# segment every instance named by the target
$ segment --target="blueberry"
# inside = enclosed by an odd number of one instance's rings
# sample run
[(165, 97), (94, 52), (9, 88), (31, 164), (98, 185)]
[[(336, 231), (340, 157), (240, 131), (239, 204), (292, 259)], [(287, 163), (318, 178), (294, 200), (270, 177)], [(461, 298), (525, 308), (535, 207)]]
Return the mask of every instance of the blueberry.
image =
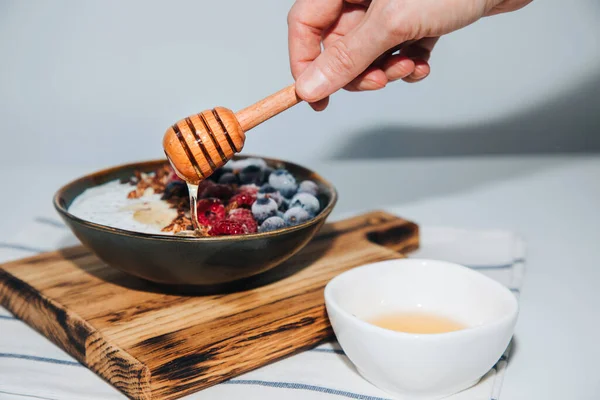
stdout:
[(287, 198), (282, 198), (282, 202), (279, 206), (279, 210), (283, 212), (284, 212), (289, 208), (290, 200), (286, 199)]
[(259, 190), (259, 193), (272, 193), (277, 191), (275, 188), (268, 183), (266, 183), (262, 185)]
[(162, 200), (166, 200), (170, 199), (174, 197), (186, 198), (188, 195), (188, 189), (186, 183), (181, 181), (170, 181), (166, 186), (161, 198)]
[(265, 197), (273, 199), (277, 204), (279, 208), (284, 200), (285, 200), (281, 194), (277, 190), (267, 183), (266, 182), (259, 190), (258, 197)]
[(220, 184), (236, 184), (238, 183), (238, 179), (236, 175), (234, 173), (230, 172), (225, 172), (219, 177), (218, 182)]
[(267, 166), (267, 167), (262, 170), (262, 177), (264, 183), (268, 182), (270, 174), (273, 172), (273, 169)]
[(269, 198), (264, 197), (262, 198), (258, 198), (253, 204), (251, 208), (252, 213), (257, 222), (260, 224), (268, 218), (277, 215), (277, 204), (274, 200)]
[(311, 194), (307, 193), (297, 193), (292, 199), (289, 206), (290, 208), (295, 207), (300, 207), (306, 210), (310, 215), (314, 216), (319, 212), (320, 208), (320, 204), (317, 198)]
[(277, 216), (283, 219), (284, 217), (284, 212), (278, 210), (277, 212)]
[(225, 166), (232, 170), (236, 170), (240, 171), (249, 166), (253, 166), (263, 170), (267, 168), (267, 164), (265, 160), (258, 158), (245, 158), (247, 159), (232, 160), (228, 162)]
[(244, 160), (247, 167), (248, 166), (255, 166), (263, 170), (267, 168), (267, 164), (265, 160), (258, 158), (248, 158)]
[(300, 183), (298, 189), (298, 193), (308, 193), (314, 196), (317, 196), (318, 192), (318, 185), (314, 182), (310, 180), (305, 180)]
[(252, 165), (247, 165), (239, 174), (240, 180), (242, 184), (260, 184), (262, 181), (262, 172), (259, 166)]
[(231, 160), (225, 164), (222, 168), (224, 168), (230, 171), (236, 172), (237, 171), (238, 172), (242, 170), (249, 165), (250, 165), (247, 161), (247, 159), (242, 159), (238, 160)]
[(274, 216), (267, 218), (260, 226), (258, 230), (260, 232), (267, 232), (283, 228), (286, 226), (284, 219), (278, 216)]
[(221, 168), (217, 168), (208, 178), (210, 180), (217, 183), (221, 175), (223, 175), (226, 171)]
[(289, 198), (295, 194), (297, 189), (297, 185), (296, 180), (291, 173), (284, 169), (277, 169), (270, 174), (269, 179), (269, 184), (279, 191), (284, 197)]
[(235, 160), (229, 160), (228, 162), (221, 167), (221, 169), (225, 171), (230, 172), (234, 171), (236, 166), (237, 161)]
[(309, 213), (304, 209), (300, 207), (292, 207), (287, 210), (284, 215), (284, 219), (287, 225), (290, 226), (298, 225), (307, 221), (311, 219)]

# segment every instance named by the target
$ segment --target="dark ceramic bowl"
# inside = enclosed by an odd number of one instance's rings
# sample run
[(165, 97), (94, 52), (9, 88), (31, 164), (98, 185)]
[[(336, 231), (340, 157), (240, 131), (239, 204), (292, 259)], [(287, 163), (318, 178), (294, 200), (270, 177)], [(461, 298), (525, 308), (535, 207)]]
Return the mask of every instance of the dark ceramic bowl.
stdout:
[[(302, 249), (321, 227), (337, 202), (337, 194), (335, 188), (315, 172), (293, 163), (261, 157), (271, 166), (286, 168), (300, 180), (310, 179), (316, 182), (320, 189), (319, 199), (322, 211), (313, 219), (302, 224), (270, 232), (233, 236), (211, 237), (186, 237), (141, 233), (106, 226), (84, 220), (69, 213), (68, 208), (76, 197), (87, 189), (114, 180), (132, 176), (134, 170), (151, 171), (168, 161), (159, 160), (129, 164), (100, 171), (80, 178), (62, 187), (54, 197), (55, 208), (80, 241), (106, 263), (127, 273), (159, 284), (194, 286), (219, 286), (248, 278), (271, 269), (289, 258)], [(250, 158), (239, 155), (236, 159)]]

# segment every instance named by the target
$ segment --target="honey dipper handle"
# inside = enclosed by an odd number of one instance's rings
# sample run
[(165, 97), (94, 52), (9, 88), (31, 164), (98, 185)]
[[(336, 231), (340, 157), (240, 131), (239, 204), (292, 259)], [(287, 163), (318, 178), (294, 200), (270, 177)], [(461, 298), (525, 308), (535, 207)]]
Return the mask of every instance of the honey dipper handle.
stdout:
[(299, 103), (301, 100), (296, 93), (294, 84), (289, 86), (271, 95), (256, 103), (237, 112), (236, 117), (243, 131), (247, 131), (276, 115)]

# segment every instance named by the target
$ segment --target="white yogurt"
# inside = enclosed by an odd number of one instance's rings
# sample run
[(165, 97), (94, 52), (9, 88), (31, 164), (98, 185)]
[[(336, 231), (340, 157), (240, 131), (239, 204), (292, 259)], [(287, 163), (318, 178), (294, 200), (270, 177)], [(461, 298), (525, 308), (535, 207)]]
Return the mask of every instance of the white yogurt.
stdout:
[(169, 210), (166, 202), (160, 200), (161, 194), (155, 194), (150, 188), (141, 198), (131, 199), (127, 198), (128, 193), (135, 189), (135, 186), (115, 180), (98, 186), (87, 189), (74, 200), (68, 209), (69, 213), (84, 220), (115, 228), (144, 233), (172, 235), (172, 232), (162, 232), (161, 229), (169, 223), (159, 224), (144, 224), (134, 218), (135, 213), (154, 211), (158, 208), (161, 213), (171, 213), (173, 218), (177, 215), (174, 209)]

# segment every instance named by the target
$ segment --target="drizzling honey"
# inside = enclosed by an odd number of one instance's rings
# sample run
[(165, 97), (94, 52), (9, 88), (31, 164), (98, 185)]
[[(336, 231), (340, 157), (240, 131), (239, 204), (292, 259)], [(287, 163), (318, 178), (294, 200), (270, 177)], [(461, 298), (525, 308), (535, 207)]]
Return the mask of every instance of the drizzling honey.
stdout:
[(188, 182), (187, 185), (189, 194), (190, 204), (190, 213), (193, 227), (195, 232), (198, 232), (200, 227), (199, 225), (197, 211), (197, 207), (198, 191), (199, 185), (192, 184)]
[(422, 312), (400, 312), (396, 313), (386, 314), (367, 320), (367, 322), (382, 328), (406, 333), (423, 334), (427, 334), (446, 333), (466, 329), (467, 326), (449, 318), (439, 315)]
[[(185, 180), (188, 190), (189, 195), (190, 213), (191, 220), (195, 235), (198, 236), (200, 229), (200, 225), (198, 220), (197, 209), (198, 194), (199, 186), (200, 182), (195, 183)], [(175, 165), (172, 161), (167, 154), (167, 158), (171, 166), (178, 176), (182, 179), (183, 174), (179, 172)], [(188, 236), (192, 236), (188, 230), (181, 235)]]

